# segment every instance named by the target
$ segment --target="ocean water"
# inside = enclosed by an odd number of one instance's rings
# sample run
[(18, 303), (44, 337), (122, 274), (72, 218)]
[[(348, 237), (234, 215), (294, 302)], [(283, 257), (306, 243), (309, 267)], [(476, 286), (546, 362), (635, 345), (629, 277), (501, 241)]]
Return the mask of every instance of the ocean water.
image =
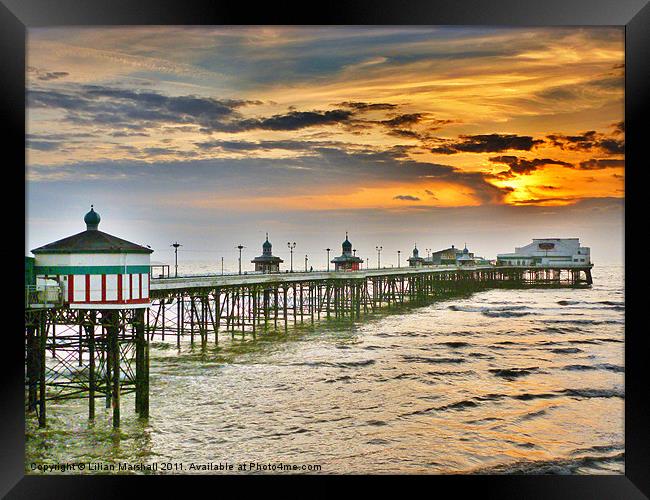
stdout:
[[(226, 342), (203, 351), (184, 343), (179, 353), (174, 344), (154, 343), (151, 350), (150, 419), (144, 424), (134, 416), (132, 394), (122, 397), (122, 428), (113, 432), (109, 413), (98, 400), (96, 423), (87, 422), (87, 400), (48, 405), (48, 429), (40, 430), (31, 416), (27, 420), (26, 473), (43, 473), (32, 464), (85, 463), (84, 473), (104, 472), (95, 464), (159, 464), (155, 473), (220, 473), (219, 464), (233, 464), (233, 473), (439, 473), (624, 474), (624, 294), (623, 267), (594, 267), (594, 287), (584, 289), (491, 290), (422, 306), (386, 311), (354, 323), (329, 321), (279, 334), (258, 335), (257, 340)], [(254, 469), (238, 470), (238, 464), (252, 464)], [(278, 469), (278, 464), (300, 467), (295, 470)], [(192, 464), (218, 470), (196, 470)]]

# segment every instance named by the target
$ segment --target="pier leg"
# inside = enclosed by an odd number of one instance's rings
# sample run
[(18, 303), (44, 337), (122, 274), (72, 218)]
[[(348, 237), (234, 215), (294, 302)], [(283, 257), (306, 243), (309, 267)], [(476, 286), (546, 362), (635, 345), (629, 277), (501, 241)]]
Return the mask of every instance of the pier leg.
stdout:
[(110, 347), (108, 358), (108, 363), (111, 368), (111, 399), (113, 414), (112, 422), (114, 428), (119, 428), (120, 422), (120, 361), (119, 338), (118, 313), (110, 312), (106, 314), (107, 320), (107, 324), (108, 343)]
[(144, 333), (144, 310), (137, 310), (135, 319), (136, 343), (136, 411), (141, 418), (148, 418), (148, 352), (147, 354), (148, 346)]
[(46, 426), (46, 354), (46, 342), (47, 336), (45, 312), (40, 312), (38, 316), (39, 346), (39, 413), (38, 417), (39, 425), (42, 428)]
[(90, 324), (85, 324), (86, 334), (88, 339), (89, 361), (89, 376), (88, 380), (89, 384), (89, 420), (93, 420), (95, 417), (95, 387), (96, 383), (95, 378), (95, 340), (94, 336), (95, 324), (95, 313), (93, 310), (89, 315)]
[[(37, 329), (32, 323), (26, 326), (27, 341), (26, 352), (26, 356), (28, 383), (28, 403), (27, 407), (29, 412), (32, 412), (36, 410), (38, 398), (37, 395), (38, 379), (39, 375), (38, 366), (38, 355), (39, 351), (38, 344)], [(33, 317), (29, 320), (33, 322)]]

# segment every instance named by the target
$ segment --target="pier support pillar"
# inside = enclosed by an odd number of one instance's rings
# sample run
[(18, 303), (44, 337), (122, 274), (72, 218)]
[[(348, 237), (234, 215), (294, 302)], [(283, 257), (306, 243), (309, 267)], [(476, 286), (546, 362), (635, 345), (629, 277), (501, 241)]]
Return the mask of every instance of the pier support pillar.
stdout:
[(47, 335), (46, 312), (41, 312), (37, 314), (38, 343), (39, 341), (38, 358), (39, 388), (39, 412), (38, 417), (39, 427), (44, 428), (46, 425), (46, 345)]

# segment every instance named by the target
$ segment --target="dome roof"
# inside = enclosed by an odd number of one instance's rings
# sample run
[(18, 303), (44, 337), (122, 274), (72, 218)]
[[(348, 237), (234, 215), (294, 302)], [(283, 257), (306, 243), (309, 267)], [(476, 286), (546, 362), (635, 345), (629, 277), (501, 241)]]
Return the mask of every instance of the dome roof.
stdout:
[(87, 226), (87, 230), (97, 230), (99, 222), (101, 221), (101, 217), (98, 213), (94, 211), (93, 205), (91, 205), (90, 211), (85, 215), (84, 220)]
[(269, 242), (268, 237), (268, 232), (266, 235), (266, 241), (262, 244), (263, 249), (268, 249), (269, 251), (272, 247), (272, 244)]
[(468, 254), (469, 252), (466, 246), (465, 247), (463, 250), (463, 254)]
[(352, 249), (352, 245), (350, 241), (348, 239), (348, 234), (346, 231), (346, 238), (344, 242), (342, 244), (343, 251), (351, 251)]

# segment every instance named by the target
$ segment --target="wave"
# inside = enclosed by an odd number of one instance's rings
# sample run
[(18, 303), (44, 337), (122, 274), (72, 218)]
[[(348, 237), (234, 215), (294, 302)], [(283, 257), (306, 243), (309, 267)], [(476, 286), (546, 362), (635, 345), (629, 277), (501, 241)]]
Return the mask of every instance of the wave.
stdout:
[(548, 319), (544, 322), (558, 324), (569, 323), (581, 325), (592, 325), (615, 324), (625, 324), (624, 320), (596, 320), (574, 319)]
[(582, 468), (598, 469), (611, 472), (611, 466), (620, 465), (622, 470), (625, 458), (625, 452), (619, 453), (607, 456), (586, 456), (578, 458), (552, 460), (544, 461), (519, 461), (507, 464), (501, 464), (490, 467), (484, 467), (472, 470), (468, 473), (475, 474), (517, 474), (540, 475), (566, 475), (579, 473)]
[(488, 371), (493, 374), (500, 377), (510, 380), (521, 377), (526, 376), (538, 371), (539, 367), (531, 367), (527, 368), (520, 368), (498, 369), (489, 369)]
[(508, 318), (521, 317), (530, 315), (534, 315), (537, 313), (529, 312), (507, 311), (483, 311), (482, 314), (487, 317), (504, 318)]
[(442, 342), (438, 344), (443, 345), (454, 348), (465, 347), (470, 345), (469, 343), (460, 341), (452, 341), (448, 342)]
[(464, 363), (465, 359), (461, 358), (439, 357), (427, 357), (407, 355), (403, 355), (402, 358), (408, 361), (424, 363)]
[(578, 301), (565, 300), (561, 300), (557, 302), (557, 304), (565, 306), (568, 305), (576, 305), (581, 303)]
[(620, 398), (625, 398), (624, 390), (620, 389), (592, 389), (587, 388), (583, 389), (565, 389), (559, 392), (567, 395), (585, 398), (611, 398), (615, 397)]
[(568, 365), (563, 367), (562, 370), (571, 371), (577, 371), (600, 370), (604, 370), (611, 371), (619, 373), (625, 373), (625, 368), (621, 366), (605, 363), (601, 364), (593, 365)]
[(332, 362), (318, 361), (310, 362), (292, 363), (291, 366), (299, 366), (322, 367), (354, 368), (366, 366), (374, 364), (376, 361), (373, 359), (369, 359), (367, 360), (354, 361), (344, 362)]
[(582, 352), (584, 351), (580, 349), (575, 347), (569, 347), (567, 348), (560, 348), (550, 349), (551, 352), (561, 354), (572, 354)]

